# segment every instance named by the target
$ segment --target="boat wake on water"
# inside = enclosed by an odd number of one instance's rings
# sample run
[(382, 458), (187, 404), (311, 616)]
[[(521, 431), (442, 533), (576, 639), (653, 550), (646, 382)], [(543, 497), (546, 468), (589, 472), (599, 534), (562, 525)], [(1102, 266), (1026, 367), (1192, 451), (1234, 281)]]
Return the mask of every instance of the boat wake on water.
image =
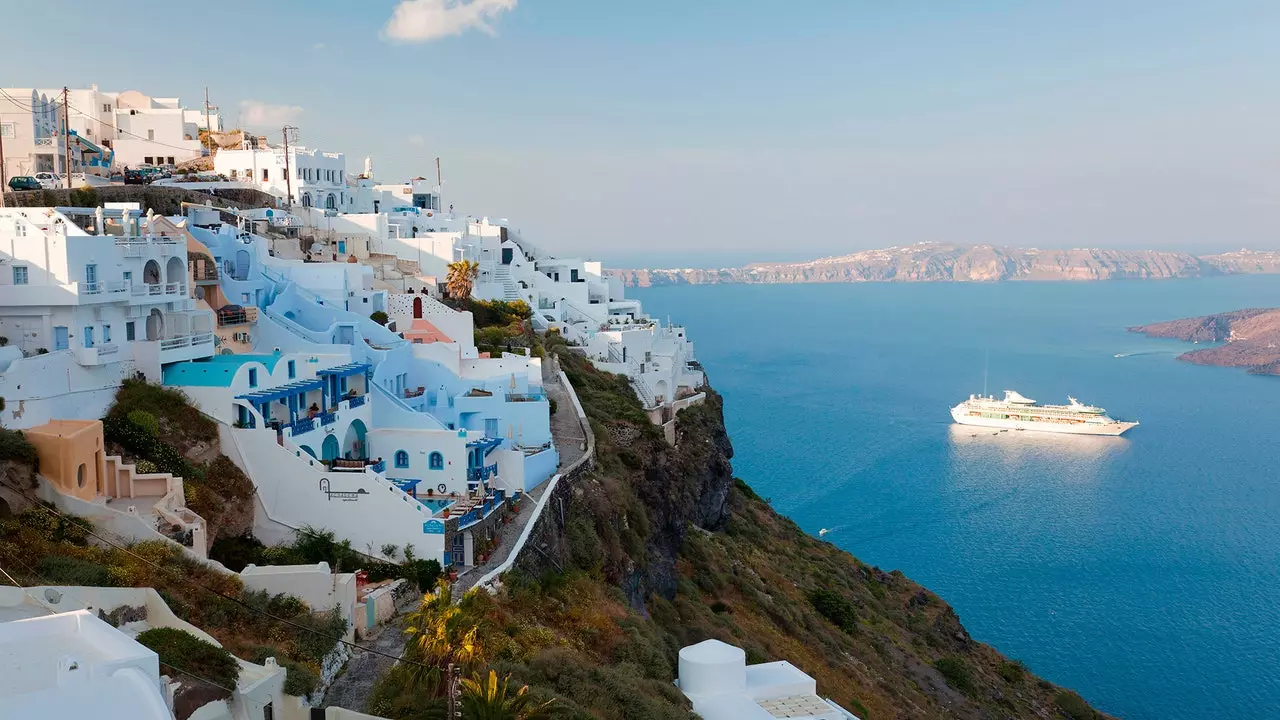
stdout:
[(1116, 358), (1123, 358), (1153, 355), (1175, 355), (1178, 354), (1172, 351), (1157, 350), (1155, 351), (1147, 351), (1127, 352), (1117, 353), (1113, 356)]

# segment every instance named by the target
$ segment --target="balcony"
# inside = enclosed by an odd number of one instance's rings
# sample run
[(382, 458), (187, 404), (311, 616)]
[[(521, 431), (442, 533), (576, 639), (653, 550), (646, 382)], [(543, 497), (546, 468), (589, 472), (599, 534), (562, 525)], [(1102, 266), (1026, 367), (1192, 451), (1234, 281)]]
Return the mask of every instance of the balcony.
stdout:
[(118, 345), (108, 343), (86, 348), (82, 347), (74, 349), (77, 362), (83, 366), (94, 366), (106, 363), (115, 362), (121, 359)]
[(498, 467), (496, 463), (486, 466), (468, 469), (468, 482), (479, 482), (486, 481), (497, 475)]

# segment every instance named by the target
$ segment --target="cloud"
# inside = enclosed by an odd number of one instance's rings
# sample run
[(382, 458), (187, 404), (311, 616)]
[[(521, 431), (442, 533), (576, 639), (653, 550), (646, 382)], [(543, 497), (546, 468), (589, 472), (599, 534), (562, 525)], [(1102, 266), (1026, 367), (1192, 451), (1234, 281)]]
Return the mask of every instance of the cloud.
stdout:
[(326, 49), (326, 44), (322, 42), (316, 42), (312, 47), (313, 50), (318, 51)]
[(419, 135), (411, 135), (408, 139), (409, 143), (414, 146), (422, 146), (425, 144), (425, 140), (423, 136)]
[(240, 101), (241, 123), (246, 127), (278, 127), (295, 121), (304, 109), (298, 106), (269, 104), (261, 101), (251, 100)]
[(503, 13), (515, 8), (518, 0), (400, 0), (383, 30), (385, 37), (395, 41), (413, 43), (422, 43), (461, 34), (468, 30), (475, 29), (490, 35), (496, 34), (490, 23), (495, 20)]

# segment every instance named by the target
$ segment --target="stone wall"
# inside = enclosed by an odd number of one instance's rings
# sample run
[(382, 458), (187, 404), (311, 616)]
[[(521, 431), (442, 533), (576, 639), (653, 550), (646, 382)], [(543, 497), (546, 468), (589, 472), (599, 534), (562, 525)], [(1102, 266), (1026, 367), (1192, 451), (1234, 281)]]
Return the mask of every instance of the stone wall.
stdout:
[(96, 205), (106, 202), (139, 202), (143, 210), (152, 209), (159, 215), (181, 215), (181, 203), (186, 202), (200, 204), (210, 203), (218, 207), (243, 208), (276, 207), (276, 199), (268, 194), (253, 189), (219, 189), (216, 196), (207, 192), (171, 187), (136, 185), (109, 186), (71, 190), (66, 189), (16, 192), (4, 192), (5, 207), (35, 207)]

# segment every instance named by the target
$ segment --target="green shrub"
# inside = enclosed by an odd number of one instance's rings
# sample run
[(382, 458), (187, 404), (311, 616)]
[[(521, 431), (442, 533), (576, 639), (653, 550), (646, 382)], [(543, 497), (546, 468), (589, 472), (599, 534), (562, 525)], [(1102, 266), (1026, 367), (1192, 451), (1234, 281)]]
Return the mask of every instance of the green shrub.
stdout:
[(106, 566), (90, 561), (68, 556), (49, 555), (41, 559), (37, 564), (37, 571), (46, 582), (59, 585), (78, 586), (108, 587), (113, 585), (109, 570)]
[[(258, 564), (262, 559), (264, 548), (263, 544), (251, 535), (245, 535), (234, 537), (220, 537), (215, 539), (209, 550), (210, 559), (216, 560), (233, 572), (240, 572), (249, 564)], [(261, 564), (270, 564), (263, 561)]]
[(386, 312), (379, 310), (371, 313), (370, 319), (380, 325), (385, 326), (389, 322), (389, 317)]
[(194, 675), (226, 688), (235, 688), (241, 669), (232, 654), (225, 649), (212, 644), (186, 631), (174, 628), (153, 628), (138, 634), (136, 641), (158, 653), (162, 668), (169, 668), (168, 674), (176, 678), (189, 679), (190, 675)]
[(128, 421), (146, 433), (153, 437), (158, 437), (160, 433), (160, 429), (159, 424), (155, 416), (144, 410), (133, 410), (127, 413)]
[(816, 589), (808, 592), (808, 599), (816, 611), (832, 623), (846, 632), (852, 633), (856, 631), (858, 626), (858, 618), (856, 606), (842, 594), (838, 591), (827, 589)]
[(1072, 720), (1095, 720), (1099, 717), (1098, 713), (1089, 706), (1087, 702), (1076, 693), (1068, 690), (1064, 690), (1055, 695), (1055, 703), (1060, 711)]
[(153, 461), (146, 459), (136, 461), (135, 468), (138, 474), (153, 474), (159, 472), (159, 468)]
[(33, 466), (37, 463), (37, 454), (35, 448), (26, 439), (22, 432), (14, 430), (0, 429), (0, 461), (11, 461)]
[(1026, 666), (1020, 661), (1014, 660), (1001, 662), (997, 672), (1006, 682), (1013, 683), (1018, 683), (1022, 681), (1026, 673)]
[(279, 664), (286, 668), (286, 678), (283, 689), (286, 694), (299, 697), (307, 696), (314, 692), (319, 683), (319, 675), (309, 667), (291, 660), (278, 658)]
[(971, 695), (976, 691), (971, 672), (962, 658), (957, 657), (940, 658), (934, 662), (934, 666), (952, 688), (966, 695)]
[(415, 583), (421, 593), (428, 593), (434, 588), (442, 570), (440, 562), (434, 559), (417, 559), (405, 563), (403, 567), (403, 577)]

